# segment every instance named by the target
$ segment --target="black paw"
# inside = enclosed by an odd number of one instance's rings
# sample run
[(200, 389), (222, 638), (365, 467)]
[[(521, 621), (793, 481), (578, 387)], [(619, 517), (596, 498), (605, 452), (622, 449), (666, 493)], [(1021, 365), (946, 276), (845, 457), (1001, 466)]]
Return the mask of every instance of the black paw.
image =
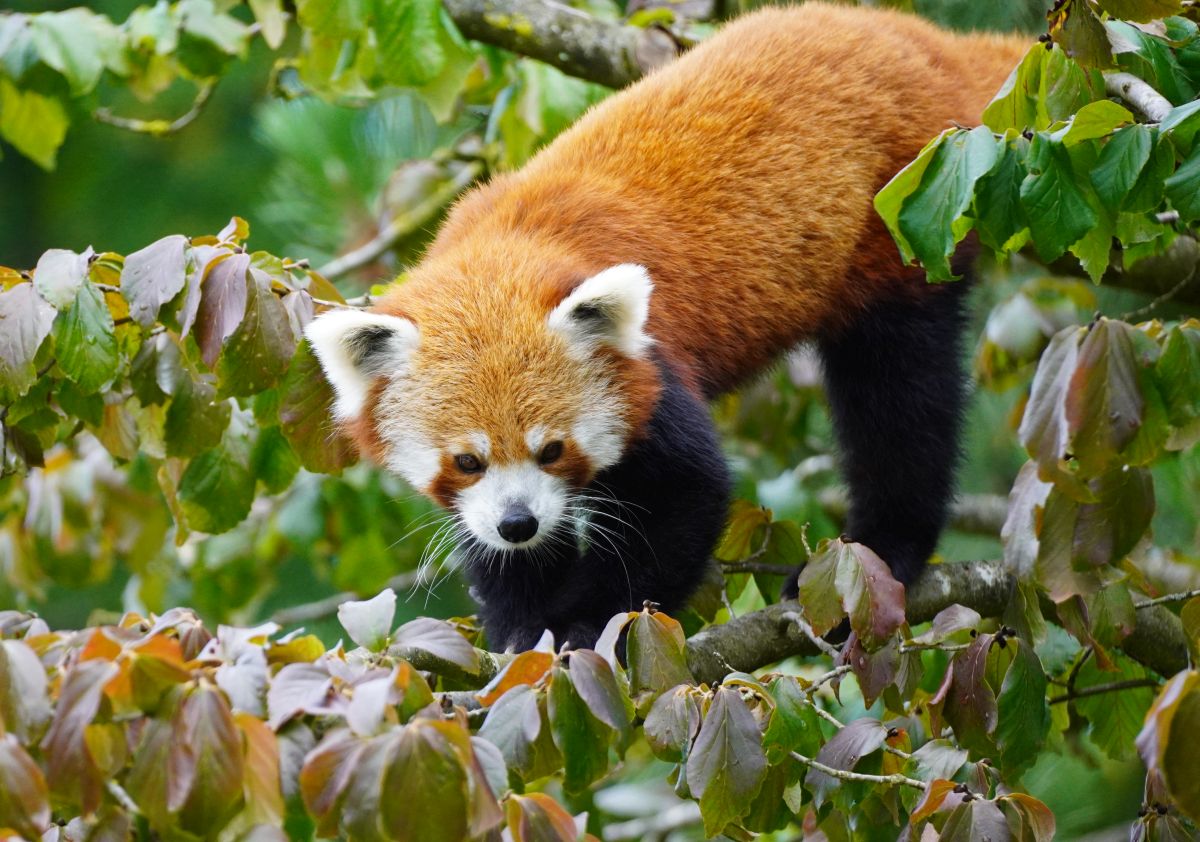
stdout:
[(782, 587), (780, 597), (781, 601), (793, 601), (798, 599), (798, 580), (802, 567), (798, 565), (788, 577)]

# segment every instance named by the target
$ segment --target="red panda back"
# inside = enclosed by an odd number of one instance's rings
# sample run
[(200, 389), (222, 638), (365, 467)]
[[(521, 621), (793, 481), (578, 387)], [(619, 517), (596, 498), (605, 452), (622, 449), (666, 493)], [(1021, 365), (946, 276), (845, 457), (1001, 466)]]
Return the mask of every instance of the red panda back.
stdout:
[[(1027, 46), (1020, 38), (950, 34), (910, 15), (812, 3), (799, 8), (762, 10), (732, 23), (714, 38), (593, 109), (521, 170), (474, 191), (458, 204), (412, 281), (395, 292), (395, 307), (455, 297), (461, 309), (473, 297), (519, 302), (545, 312), (587, 273), (623, 262), (644, 264), (654, 282), (649, 331), (669, 358), (706, 394), (720, 393), (753, 375), (802, 338), (847, 321), (873, 298), (902, 284), (920, 290), (921, 273), (901, 266), (894, 246), (872, 208), (872, 197), (931, 137), (956, 122), (971, 126)], [(504, 255), (516, 241), (532, 243), (531, 252), (555, 256), (553, 272), (505, 272)], [(447, 271), (461, 280), (446, 286)]]

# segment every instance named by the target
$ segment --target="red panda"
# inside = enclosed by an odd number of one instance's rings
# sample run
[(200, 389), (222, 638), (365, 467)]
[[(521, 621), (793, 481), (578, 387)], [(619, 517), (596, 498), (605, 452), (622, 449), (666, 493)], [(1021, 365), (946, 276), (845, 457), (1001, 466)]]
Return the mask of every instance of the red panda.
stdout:
[(802, 340), (815, 340), (823, 357), (831, 409), (851, 495), (847, 533), (881, 554), (901, 581), (912, 581), (935, 546), (950, 498), (965, 385), (959, 355), (964, 283), (928, 286), (921, 270), (905, 266), (871, 203), (875, 194), (929, 139), (955, 122), (972, 126), (1028, 45), (1021, 39), (991, 35), (955, 35), (907, 14), (812, 3), (797, 8), (761, 10), (731, 23), (712, 39), (595, 107), (517, 172), (498, 176), (459, 200), (421, 262), (369, 311), (327, 310), (306, 331), (336, 395), (334, 414), (363, 453), (400, 475), (458, 517), (466, 567), (491, 645), (521, 651), (550, 629), (560, 644), (591, 646), (610, 616), (652, 601), (677, 610), (699, 584), (724, 521), (730, 482), (705, 401), (744, 383)]

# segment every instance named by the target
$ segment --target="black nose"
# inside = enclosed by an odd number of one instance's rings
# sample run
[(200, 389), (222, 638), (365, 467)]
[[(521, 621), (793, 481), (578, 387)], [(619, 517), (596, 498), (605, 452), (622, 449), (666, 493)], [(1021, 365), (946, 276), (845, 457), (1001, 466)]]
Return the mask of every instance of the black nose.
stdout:
[(536, 534), (538, 527), (538, 521), (525, 504), (515, 504), (508, 507), (504, 513), (498, 525), (498, 531), (502, 538), (513, 543), (519, 543), (529, 540)]

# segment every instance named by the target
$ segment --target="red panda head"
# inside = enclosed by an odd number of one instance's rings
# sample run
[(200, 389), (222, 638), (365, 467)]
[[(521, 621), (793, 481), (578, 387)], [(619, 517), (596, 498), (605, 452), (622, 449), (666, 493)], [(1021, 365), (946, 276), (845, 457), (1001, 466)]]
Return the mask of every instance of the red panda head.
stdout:
[(652, 341), (645, 331), (652, 285), (644, 267), (624, 263), (575, 280), (522, 283), (514, 272), (484, 284), (454, 273), (433, 279), (428, 270), (406, 283), (371, 312), (347, 309), (327, 311), (310, 324), (306, 334), (336, 394), (334, 413), (356, 439), (360, 448), (455, 514), (479, 543), (499, 551), (531, 547), (574, 528), (577, 496), (600, 471), (617, 463), (629, 442), (647, 421), (658, 390), (657, 370), (648, 358)]

